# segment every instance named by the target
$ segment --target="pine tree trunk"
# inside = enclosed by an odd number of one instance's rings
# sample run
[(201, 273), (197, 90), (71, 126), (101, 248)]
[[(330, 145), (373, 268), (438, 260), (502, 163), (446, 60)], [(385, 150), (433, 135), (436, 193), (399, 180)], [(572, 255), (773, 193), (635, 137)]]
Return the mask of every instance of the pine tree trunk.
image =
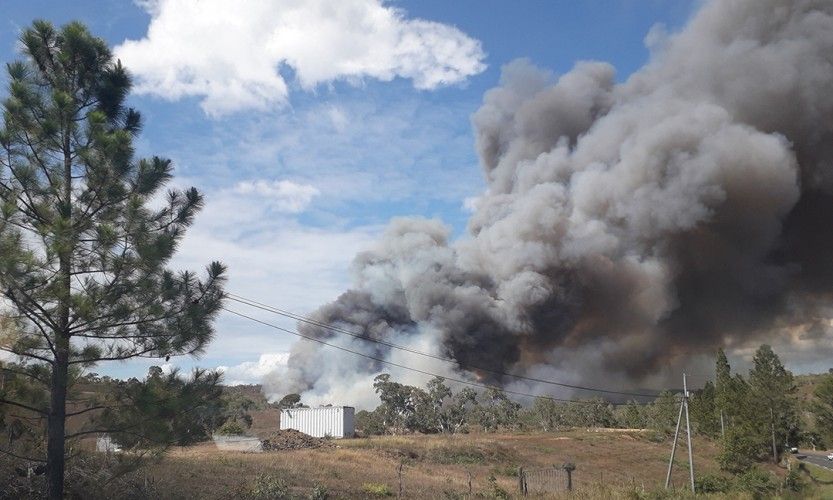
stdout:
[[(47, 430), (47, 477), (48, 495), (51, 500), (62, 500), (64, 491), (66, 402), (68, 379), (68, 370), (70, 350), (70, 327), (69, 322), (72, 268), (71, 263), (72, 250), (64, 243), (59, 256), (60, 286), (62, 293), (59, 298), (57, 319), (58, 327), (55, 333), (55, 355), (52, 372), (50, 407)], [(63, 202), (61, 207), (62, 217), (71, 224), (72, 220), (72, 153), (70, 146), (69, 124), (66, 122), (63, 140), (64, 168)]]
[(56, 354), (52, 372), (50, 408), (48, 420), (47, 455), (47, 481), (49, 498), (54, 500), (63, 499), (64, 474), (66, 401), (69, 348), (69, 340), (60, 334), (56, 340)]

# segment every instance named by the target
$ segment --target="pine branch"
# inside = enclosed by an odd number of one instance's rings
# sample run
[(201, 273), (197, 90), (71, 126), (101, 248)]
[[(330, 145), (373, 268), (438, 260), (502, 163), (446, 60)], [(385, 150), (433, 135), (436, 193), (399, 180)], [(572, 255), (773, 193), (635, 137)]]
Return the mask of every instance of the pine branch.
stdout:
[(19, 356), (28, 357), (42, 361), (46, 363), (52, 364), (53, 360), (28, 352), (24, 353), (7, 348), (9, 347), (0, 346), (0, 350)]
[(44, 459), (37, 458), (19, 455), (4, 449), (0, 447), (0, 452), (10, 457), (22, 460), (26, 460), (35, 462), (46, 463), (46, 460)]
[(0, 403), (8, 404), (14, 406), (31, 411), (44, 415), (49, 415), (47, 410), (37, 408), (33, 406), (28, 405), (18, 402), (0, 397)]
[(25, 376), (35, 380), (43, 384), (48, 386), (49, 382), (44, 380), (37, 376), (31, 373), (23, 371), (11, 369), (4, 366), (0, 366), (0, 370), (9, 373)]
[(143, 355), (157, 350), (157, 346), (140, 351), (133, 351), (127, 354), (115, 356), (107, 356), (92, 358), (70, 360), (68, 365), (94, 363), (102, 361), (114, 361), (130, 359), (136, 357), (140, 357)]
[(103, 409), (108, 409), (123, 408), (129, 405), (98, 405), (90, 407), (78, 411), (72, 412), (67, 412), (65, 417), (71, 417), (87, 413), (93, 411)]

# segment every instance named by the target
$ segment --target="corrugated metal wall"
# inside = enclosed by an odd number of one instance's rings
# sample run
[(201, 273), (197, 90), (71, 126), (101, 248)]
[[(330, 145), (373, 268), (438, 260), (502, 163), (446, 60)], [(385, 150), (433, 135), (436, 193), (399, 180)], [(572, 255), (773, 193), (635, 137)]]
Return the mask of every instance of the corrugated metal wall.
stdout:
[(354, 436), (354, 407), (320, 407), (318, 408), (310, 408), (288, 409), (281, 410), (280, 421), (280, 430), (293, 429), (315, 437), (324, 437), (328, 436), (336, 438), (350, 437)]

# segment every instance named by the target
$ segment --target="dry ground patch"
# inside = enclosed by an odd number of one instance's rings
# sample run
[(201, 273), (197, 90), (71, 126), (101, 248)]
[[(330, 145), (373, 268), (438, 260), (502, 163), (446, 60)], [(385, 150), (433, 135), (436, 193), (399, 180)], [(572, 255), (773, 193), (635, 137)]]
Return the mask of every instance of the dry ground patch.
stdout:
[[(239, 498), (263, 473), (279, 477), (298, 495), (308, 495), (316, 485), (323, 485), (335, 498), (368, 498), (368, 485), (385, 485), (394, 495), (398, 489), (397, 467), (403, 463), (403, 489), (405, 496), (413, 498), (454, 498), (468, 493), (468, 484), (471, 477), (473, 494), (494, 492), (494, 485), (514, 495), (517, 488), (517, 466), (535, 467), (574, 462), (577, 467), (574, 483), (578, 490), (597, 491), (600, 485), (616, 486), (629, 485), (653, 489), (664, 480), (671, 440), (655, 442), (644, 432), (616, 432), (570, 431), (561, 433), (533, 434), (491, 434), (386, 436), (336, 441), (336, 447), (331, 449), (291, 450), (259, 454), (219, 451), (210, 443), (175, 449), (159, 462), (148, 467), (146, 474), (166, 496), (173, 498)], [(698, 472), (716, 472), (716, 446), (710, 441), (697, 438), (695, 442), (695, 467)], [(679, 455), (674, 481), (679, 485), (686, 484), (688, 471), (683, 451)]]

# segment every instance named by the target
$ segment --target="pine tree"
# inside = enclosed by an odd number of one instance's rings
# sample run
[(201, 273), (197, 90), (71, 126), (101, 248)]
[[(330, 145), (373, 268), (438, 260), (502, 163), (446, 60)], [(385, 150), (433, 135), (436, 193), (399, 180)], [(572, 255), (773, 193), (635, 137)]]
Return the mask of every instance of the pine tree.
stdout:
[(690, 401), (691, 418), (695, 425), (697, 432), (712, 437), (720, 436), (720, 424), (718, 416), (720, 414), (716, 410), (715, 385), (709, 380), (700, 391), (695, 391)]
[(757, 428), (761, 434), (759, 440), (771, 446), (773, 461), (777, 462), (785, 441), (791, 433), (795, 433), (797, 418), (796, 402), (793, 397), (797, 389), (795, 385), (792, 373), (785, 368), (777, 355), (769, 345), (764, 344), (757, 350), (753, 360), (753, 366), (749, 374), (749, 384), (752, 398), (751, 405), (756, 410), (750, 418), (757, 418), (758, 422)]
[(171, 161), (158, 157), (136, 160), (132, 143), (142, 127), (139, 113), (124, 104), (132, 83), (128, 72), (112, 55), (104, 41), (91, 35), (83, 25), (73, 22), (60, 29), (39, 20), (21, 34), (24, 60), (8, 64), (9, 96), (3, 103), (4, 119), (0, 140), (0, 289), (22, 329), (18, 339), (0, 344), (0, 348), (21, 358), (22, 374), (48, 389), (49, 401), (45, 406), (4, 399), (0, 402), (34, 411), (47, 419), (47, 471), (49, 498), (62, 498), (65, 455), (65, 430), (67, 393), (73, 371), (104, 361), (198, 353), (213, 336), (212, 322), (221, 307), (224, 267), (213, 262), (202, 280), (190, 272), (173, 273), (165, 267), (204, 200), (195, 188), (159, 194), (173, 172)]
[(721, 437), (725, 433), (725, 429), (728, 423), (727, 420), (732, 412), (732, 401), (734, 398), (734, 387), (730, 365), (723, 349), (719, 349), (716, 357), (714, 407), (716, 415), (721, 427)]

